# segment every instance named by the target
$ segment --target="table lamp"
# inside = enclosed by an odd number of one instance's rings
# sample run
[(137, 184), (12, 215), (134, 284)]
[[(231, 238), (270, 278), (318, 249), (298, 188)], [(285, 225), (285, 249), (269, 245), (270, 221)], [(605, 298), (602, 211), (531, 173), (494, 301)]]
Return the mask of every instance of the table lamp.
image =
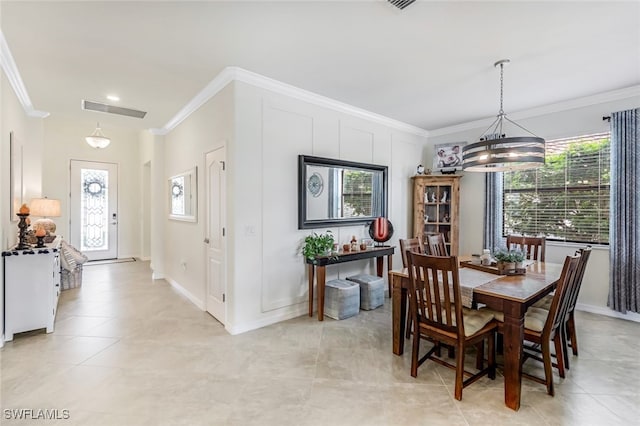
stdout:
[(45, 230), (48, 237), (55, 236), (56, 226), (54, 222), (49, 217), (60, 217), (61, 213), (60, 200), (55, 199), (51, 199), (44, 197), (46, 198), (40, 198), (32, 199), (30, 203), (30, 210), (31, 216), (39, 217), (42, 218), (32, 222), (33, 229), (37, 229), (42, 226)]

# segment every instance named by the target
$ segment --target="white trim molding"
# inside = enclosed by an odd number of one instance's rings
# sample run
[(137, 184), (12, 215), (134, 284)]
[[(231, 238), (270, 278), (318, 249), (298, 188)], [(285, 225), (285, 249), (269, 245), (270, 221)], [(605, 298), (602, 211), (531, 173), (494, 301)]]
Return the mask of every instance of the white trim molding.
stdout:
[(640, 322), (640, 314), (630, 312), (626, 314), (623, 314), (608, 308), (599, 306), (596, 306), (578, 303), (575, 308), (580, 311), (588, 312), (605, 316), (616, 318), (623, 319), (636, 322)]
[(234, 81), (238, 81), (306, 102), (373, 122), (402, 131), (424, 137), (429, 136), (429, 132), (421, 128), (380, 115), (303, 89), (267, 77), (235, 66), (230, 66), (225, 68), (169, 121), (160, 129), (149, 129), (153, 135), (166, 135), (179, 124), (230, 83)]
[(189, 291), (173, 279), (166, 277), (165, 280), (178, 292), (184, 296), (203, 312), (205, 309), (203, 301), (196, 297)]
[[(630, 87), (560, 102), (509, 114), (512, 119), (519, 120), (584, 107), (597, 104), (631, 98), (640, 98), (640, 85), (636, 85)], [(436, 129), (429, 130), (429, 136), (438, 136), (456, 133), (485, 127), (491, 123), (495, 116), (487, 118)]]
[(274, 312), (275, 314), (255, 321), (245, 322), (237, 325), (227, 322), (225, 328), (231, 335), (235, 335), (260, 328), (305, 315), (308, 311), (308, 306), (306, 302), (287, 307)]
[(49, 116), (49, 112), (35, 110), (12, 55), (3, 33), (0, 29), (0, 64), (9, 82), (15, 93), (25, 112), (29, 117), (40, 118), (45, 118)]

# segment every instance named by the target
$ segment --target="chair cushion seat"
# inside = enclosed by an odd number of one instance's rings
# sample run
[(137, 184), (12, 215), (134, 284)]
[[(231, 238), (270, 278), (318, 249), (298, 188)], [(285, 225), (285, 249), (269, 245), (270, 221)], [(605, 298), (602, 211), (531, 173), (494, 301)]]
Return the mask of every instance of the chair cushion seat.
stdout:
[[(524, 327), (529, 330), (540, 332), (542, 331), (546, 322), (549, 312), (549, 311), (544, 309), (531, 306), (527, 311), (525, 315)], [(489, 311), (493, 314), (495, 319), (501, 322), (504, 322), (504, 316), (503, 312), (494, 311), (494, 310), (486, 308), (481, 311)]]
[(543, 298), (534, 304), (533, 307), (549, 310), (551, 306), (553, 298), (553, 295), (548, 295)]
[(473, 309), (463, 308), (463, 316), (465, 336), (467, 337), (471, 336), (475, 334), (491, 321), (494, 319), (494, 314), (485, 310), (477, 310)]

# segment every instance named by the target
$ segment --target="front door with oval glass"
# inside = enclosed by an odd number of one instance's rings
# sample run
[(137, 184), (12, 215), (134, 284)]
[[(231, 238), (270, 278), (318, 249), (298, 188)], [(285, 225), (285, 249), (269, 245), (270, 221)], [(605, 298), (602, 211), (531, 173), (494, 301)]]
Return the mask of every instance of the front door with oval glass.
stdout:
[(72, 245), (81, 251), (91, 260), (116, 259), (118, 254), (117, 249), (118, 215), (117, 202), (117, 164), (71, 160), (70, 223), (70, 240)]

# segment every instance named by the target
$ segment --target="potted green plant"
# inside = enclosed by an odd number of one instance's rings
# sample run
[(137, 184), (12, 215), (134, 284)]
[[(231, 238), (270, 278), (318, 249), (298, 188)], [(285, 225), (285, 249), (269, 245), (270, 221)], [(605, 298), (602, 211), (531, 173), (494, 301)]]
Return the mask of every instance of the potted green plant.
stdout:
[(306, 237), (302, 249), (302, 253), (307, 260), (314, 261), (317, 256), (330, 256), (334, 246), (334, 237), (329, 229), (323, 234), (314, 233)]
[(519, 250), (511, 250), (503, 249), (495, 252), (493, 255), (497, 262), (497, 267), (500, 272), (512, 271), (517, 268), (521, 268), (525, 257), (523, 252)]

